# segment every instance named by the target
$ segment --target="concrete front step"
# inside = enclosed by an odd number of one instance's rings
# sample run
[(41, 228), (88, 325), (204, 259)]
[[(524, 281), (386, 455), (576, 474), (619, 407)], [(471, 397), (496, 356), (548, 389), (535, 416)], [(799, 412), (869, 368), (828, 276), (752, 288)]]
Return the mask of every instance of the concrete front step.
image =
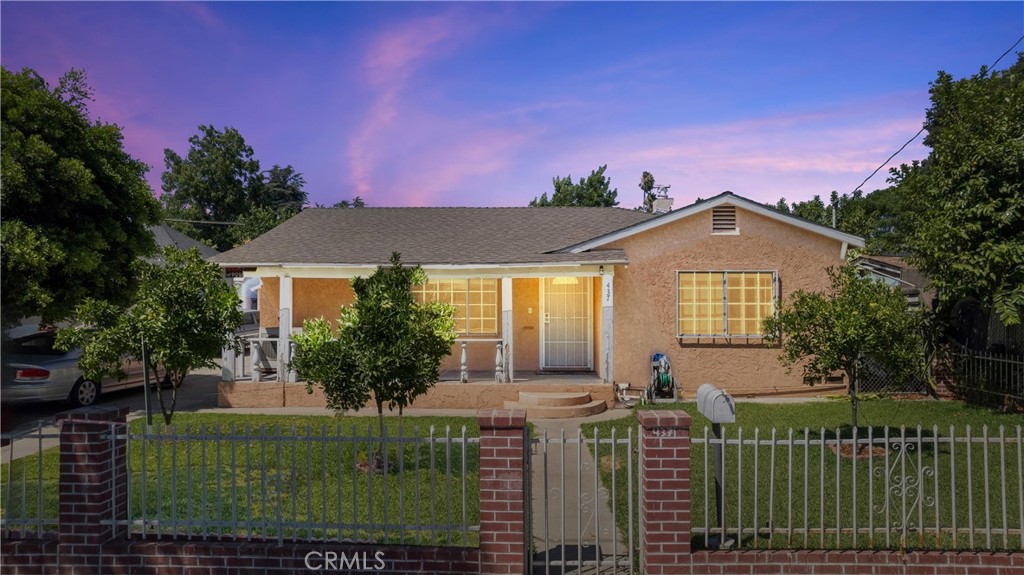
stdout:
[(505, 401), (504, 405), (506, 409), (522, 409), (526, 410), (528, 418), (539, 419), (550, 419), (586, 417), (604, 412), (607, 407), (606, 402), (601, 400), (592, 400), (589, 392), (519, 392), (519, 401)]
[(592, 401), (590, 393), (585, 391), (575, 392), (537, 392), (519, 391), (519, 402), (505, 402), (508, 403), (517, 403), (529, 406), (556, 407), (564, 406), (583, 405)]

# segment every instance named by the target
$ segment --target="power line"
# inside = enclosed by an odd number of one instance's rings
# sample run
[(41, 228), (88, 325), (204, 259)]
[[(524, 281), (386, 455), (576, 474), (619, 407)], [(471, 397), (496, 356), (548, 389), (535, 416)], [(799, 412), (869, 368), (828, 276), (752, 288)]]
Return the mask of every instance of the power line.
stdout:
[(1008, 54), (1018, 45), (1024, 40), (1024, 34), (1015, 42), (1015, 44), (1006, 50), (989, 68), (992, 69)]
[(179, 219), (167, 218), (163, 218), (163, 221), (174, 222), (190, 223), (197, 224), (220, 225), (231, 226), (240, 226), (245, 224), (235, 222), (213, 221)]
[[(906, 142), (895, 152), (890, 156), (854, 189), (853, 192), (860, 190), (863, 186), (883, 168), (896, 156), (921, 135), (925, 129), (925, 125), (911, 138)], [(1023, 34), (1016, 42), (995, 60), (988, 70), (994, 69), (997, 64), (1024, 40)]]

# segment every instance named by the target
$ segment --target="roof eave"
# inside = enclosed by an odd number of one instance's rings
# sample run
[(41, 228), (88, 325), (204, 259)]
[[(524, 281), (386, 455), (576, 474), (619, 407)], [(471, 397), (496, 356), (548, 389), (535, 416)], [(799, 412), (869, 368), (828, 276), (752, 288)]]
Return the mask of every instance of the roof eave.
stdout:
[(744, 208), (769, 218), (846, 243), (853, 247), (863, 248), (865, 244), (863, 238), (771, 209), (758, 203), (729, 192), (725, 192), (714, 197), (659, 216), (563, 249), (564, 253), (578, 253), (604, 246), (608, 244), (705, 211), (723, 204), (729, 204)]
[[(626, 257), (611, 257), (598, 259), (551, 261), (542, 261), (506, 263), (455, 263), (451, 264), (437, 263), (421, 263), (409, 262), (426, 269), (487, 269), (541, 267), (556, 267), (594, 265), (625, 265), (629, 263)], [(314, 263), (292, 262), (266, 262), (262, 263), (252, 262), (237, 263), (233, 262), (214, 262), (222, 268), (316, 268), (374, 268), (385, 265), (389, 262), (373, 263)]]

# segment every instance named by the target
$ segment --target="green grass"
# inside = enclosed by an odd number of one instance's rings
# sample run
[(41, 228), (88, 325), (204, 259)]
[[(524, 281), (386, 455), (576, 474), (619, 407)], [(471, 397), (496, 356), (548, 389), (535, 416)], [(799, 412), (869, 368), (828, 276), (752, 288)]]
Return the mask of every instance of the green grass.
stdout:
[[(480, 437), (475, 418), (405, 417), (400, 431), (398, 417), (385, 417), (388, 448), (381, 451), (376, 417), (293, 417), (223, 414), (179, 414), (173, 427), (154, 426), (150, 439), (132, 439), (129, 452), (131, 475), (130, 514), (133, 520), (146, 522), (146, 534), (229, 534), (302, 539), (348, 539), (405, 544), (478, 545), (478, 533), (458, 528), (453, 532), (437, 526), (462, 524), (464, 514), (468, 525), (479, 525), (479, 444), (468, 443), (464, 470), (461, 443), (444, 443), (446, 425), (453, 438), (461, 437), (464, 425), (467, 438)], [(17, 487), (4, 502), (4, 517), (57, 517), (58, 451), (52, 448), (41, 455), (22, 458), (3, 468), (3, 482), (12, 473), (15, 487), (23, 480), (30, 486), (24, 498)], [(369, 472), (371, 454), (380, 452), (386, 462), (386, 471)], [(42, 463), (43, 510), (40, 515), (34, 492)], [(131, 433), (142, 433), (145, 421), (132, 421)], [(434, 443), (430, 441), (430, 426), (434, 426)], [(420, 528), (399, 528), (403, 525), (416, 525)], [(280, 441), (264, 441), (280, 435)]]
[[(737, 423), (725, 426), (727, 439), (736, 440), (742, 428), (744, 442), (752, 440), (758, 427), (760, 447), (729, 445), (726, 452), (726, 530), (735, 539), (739, 522), (743, 522), (742, 547), (779, 548), (974, 549), (1018, 549), (1023, 548), (1021, 494), (1024, 483), (1020, 473), (1024, 456), (1016, 439), (1024, 417), (953, 402), (877, 400), (860, 402), (858, 435), (863, 442), (870, 432), (877, 441), (888, 432), (891, 439), (900, 438), (902, 425), (909, 448), (901, 461), (898, 448), (881, 449), (870, 460), (836, 456), (832, 448), (839, 441), (852, 445), (849, 401), (796, 404), (756, 404), (737, 401)], [(713, 481), (713, 469), (708, 468), (711, 450), (695, 440), (691, 447), (692, 519), (694, 528), (716, 527), (713, 489), (705, 505), (705, 485)], [(584, 426), (584, 434), (608, 437), (612, 428), (621, 436), (638, 425), (634, 412), (626, 418)], [(711, 437), (710, 424), (691, 403), (655, 406), (659, 409), (680, 409), (693, 416), (692, 438)], [(622, 474), (616, 484), (619, 527), (625, 532), (627, 489)], [(610, 446), (602, 444), (599, 454), (603, 484), (611, 486)], [(968, 426), (976, 443), (956, 443), (951, 473), (950, 443), (941, 441), (952, 433), (958, 438), (966, 437)], [(989, 439), (999, 436), (1001, 425), (1008, 440), (1001, 452), (999, 444), (977, 442), (986, 426)], [(818, 443), (807, 447), (787, 444), (791, 427), (795, 443), (805, 438)], [(616, 468), (626, 461), (625, 446), (618, 447)], [(693, 541), (697, 547), (705, 546), (704, 535), (696, 532)], [(905, 491), (892, 489), (904, 478), (909, 478)], [(773, 475), (771, 430), (776, 429)], [(857, 539), (852, 534), (854, 509), (857, 514)], [(1006, 537), (1003, 533), (1003, 503), (1006, 507)], [(898, 525), (908, 518), (906, 534)], [(759, 492), (756, 508), (752, 497), (755, 488)], [(937, 512), (940, 531), (935, 532)], [(955, 514), (952, 503), (954, 491), (956, 499)], [(742, 488), (742, 507), (737, 496)], [(922, 490), (912, 484), (921, 480)], [(904, 515), (904, 492), (908, 511)], [(973, 524), (973, 542), (968, 532)]]

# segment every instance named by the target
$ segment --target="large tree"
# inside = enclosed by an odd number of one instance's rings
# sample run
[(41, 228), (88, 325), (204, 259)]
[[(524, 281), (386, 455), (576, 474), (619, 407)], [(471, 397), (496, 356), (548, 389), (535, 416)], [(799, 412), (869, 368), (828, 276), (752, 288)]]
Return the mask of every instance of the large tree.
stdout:
[(930, 86), (931, 105), (926, 114), (924, 144), (932, 150), (924, 161), (903, 166), (893, 174), (899, 193), (914, 209), (908, 213), (906, 243), (911, 253), (910, 261), (926, 274), (944, 302), (951, 303), (963, 297), (975, 297), (995, 311), (1007, 326), (1024, 321), (1024, 54), (1019, 54), (1017, 62), (1004, 71), (991, 71), (983, 67), (977, 75), (957, 80), (943, 71)]
[[(236, 129), (228, 127), (221, 131), (210, 125), (199, 125), (199, 134), (189, 137), (190, 149), (184, 159), (172, 149), (165, 149), (165, 171), (162, 175), (163, 202), (166, 215), (171, 219), (191, 220), (191, 222), (171, 222), (174, 227), (221, 250), (225, 250), (233, 246), (234, 232), (223, 223), (234, 223), (248, 210), (250, 198), (256, 195), (262, 183), (259, 175), (260, 167), (252, 149)], [(197, 224), (192, 222), (218, 222), (209, 224)]]
[(83, 351), (79, 364), (88, 379), (95, 382), (108, 375), (120, 375), (123, 357), (127, 356), (136, 361), (143, 361), (143, 341), (145, 345), (145, 367), (154, 382), (166, 379), (168, 385), (159, 387), (158, 396), (165, 423), (170, 424), (175, 409), (178, 390), (189, 373), (201, 367), (216, 367), (215, 360), (226, 346), (239, 346), (233, 333), (243, 320), (237, 293), (223, 278), (222, 270), (215, 264), (205, 262), (195, 248), (185, 251), (166, 246), (159, 264), (139, 259), (136, 264), (141, 285), (128, 306), (119, 306), (89, 299), (76, 309), (76, 325), (58, 332), (58, 345), (66, 349), (81, 347)]
[(225, 250), (265, 232), (300, 210), (305, 203), (304, 178), (291, 166), (274, 165), (270, 170), (262, 171), (252, 149), (236, 129), (228, 126), (222, 131), (212, 126), (199, 125), (199, 133), (189, 138), (190, 148), (184, 159), (172, 149), (165, 149), (165, 171), (162, 175), (163, 201), (166, 216), (175, 221), (171, 222), (174, 227), (221, 250)]
[(849, 194), (840, 194), (833, 190), (828, 206), (823, 202), (820, 196), (816, 195), (810, 200), (788, 204), (784, 198), (768, 206), (823, 225), (832, 226), (834, 209), (836, 229), (863, 237), (866, 241), (866, 250), (870, 253), (885, 253), (898, 252), (903, 249), (903, 242), (896, 223), (909, 208), (899, 197), (894, 187), (889, 187), (865, 194), (858, 189)]
[(413, 286), (426, 282), (426, 275), (420, 267), (402, 266), (399, 253), (393, 253), (389, 267), (379, 267), (370, 277), (354, 279), (352, 283), (355, 299), (353, 305), (342, 308), (337, 336), (332, 335), (330, 323), (321, 318), (304, 322), (303, 332), (293, 335), (297, 350), (291, 365), (308, 384), (322, 386), (329, 407), (337, 410), (358, 409), (370, 399), (371, 392), (377, 409), (381, 434), (383, 434), (383, 408), (399, 408), (399, 414), (419, 395), (426, 392), (438, 380), (441, 360), (449, 354), (455, 338), (453, 307), (439, 302), (419, 303), (411, 292)]
[(86, 296), (124, 303), (135, 285), (129, 268), (138, 256), (153, 252), (154, 240), (146, 225), (158, 222), (159, 206), (144, 178), (148, 166), (125, 153), (120, 127), (90, 119), (87, 104), (92, 99), (84, 71), (72, 70), (62, 77), (55, 89), (30, 68), (17, 73), (2, 69), (2, 129), (0, 210), (4, 213), (0, 233), (1, 264), (0, 285), (2, 322), (7, 325), (27, 316), (41, 315), (45, 322), (65, 318)]
[(776, 316), (764, 319), (765, 342), (781, 347), (780, 361), (787, 366), (802, 365), (805, 383), (812, 385), (837, 372), (844, 372), (847, 376), (852, 402), (852, 425), (857, 428), (857, 392), (860, 369), (868, 359), (882, 366), (900, 382), (923, 372), (922, 315), (919, 310), (908, 309), (907, 301), (899, 289), (867, 277), (861, 277), (851, 265), (837, 269), (829, 267), (830, 290), (826, 293), (797, 290), (789, 301), (782, 304)]
[(608, 165), (603, 165), (591, 173), (587, 178), (580, 178), (579, 183), (573, 183), (571, 175), (564, 177), (553, 177), (553, 183), (554, 191), (549, 200), (547, 193), (543, 193), (539, 198), (535, 198), (529, 203), (529, 207), (566, 206), (612, 207), (617, 205), (617, 189), (611, 188), (609, 179), (604, 174)]

